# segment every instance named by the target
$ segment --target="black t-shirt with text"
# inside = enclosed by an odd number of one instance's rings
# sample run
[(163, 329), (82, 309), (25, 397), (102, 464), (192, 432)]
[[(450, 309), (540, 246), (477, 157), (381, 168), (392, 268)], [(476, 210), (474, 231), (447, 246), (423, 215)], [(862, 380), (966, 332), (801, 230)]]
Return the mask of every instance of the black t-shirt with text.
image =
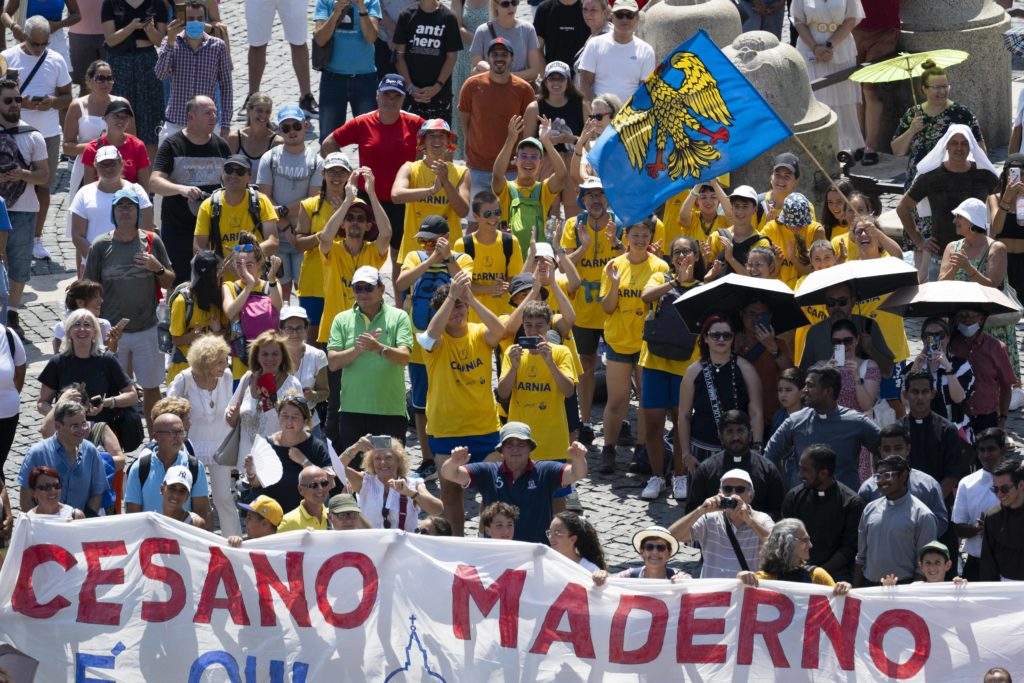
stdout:
[(543, 49), (545, 62), (562, 61), (573, 67), (576, 54), (580, 51), (591, 33), (590, 29), (583, 20), (582, 9), (582, 0), (578, 0), (570, 5), (565, 5), (559, 0), (545, 0), (537, 9), (533, 24), (538, 37), (545, 43)]
[[(428, 87), (435, 84), (439, 79), (440, 72), (449, 53), (460, 51), (463, 47), (461, 37), (456, 19), (453, 13), (442, 5), (432, 12), (423, 12), (418, 3), (406, 8), (398, 17), (394, 34), (394, 44), (405, 45), (405, 60), (413, 86)], [(445, 83), (441, 92), (451, 94), (452, 90), (450, 77)]]

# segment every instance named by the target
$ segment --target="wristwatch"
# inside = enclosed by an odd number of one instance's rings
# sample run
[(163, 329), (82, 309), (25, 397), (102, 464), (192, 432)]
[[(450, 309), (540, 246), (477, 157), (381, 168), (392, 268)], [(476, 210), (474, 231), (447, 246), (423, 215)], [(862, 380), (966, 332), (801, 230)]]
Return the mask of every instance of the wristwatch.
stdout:
[(279, 218), (285, 218), (289, 216), (290, 211), (287, 205), (282, 205), (275, 208)]
[(163, 275), (166, 271), (166, 267), (161, 266), (160, 270), (155, 273), (158, 277)]

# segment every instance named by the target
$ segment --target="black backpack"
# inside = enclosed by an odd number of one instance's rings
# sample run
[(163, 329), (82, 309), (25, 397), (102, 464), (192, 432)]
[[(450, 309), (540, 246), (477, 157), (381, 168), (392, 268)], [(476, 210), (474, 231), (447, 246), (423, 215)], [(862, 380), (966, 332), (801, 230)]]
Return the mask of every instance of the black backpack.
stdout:
[[(185, 323), (184, 325), (186, 332), (192, 319), (194, 310), (194, 301), (190, 290), (191, 282), (184, 282), (175, 287), (167, 298), (168, 311), (172, 311), (174, 302), (177, 297), (184, 297), (185, 305)], [(173, 354), (172, 363), (179, 363), (187, 361), (178, 347), (172, 344), (170, 348), (159, 347), (161, 352)], [(162, 322), (158, 322), (158, 329), (166, 325), (167, 338), (169, 339), (170, 331), (170, 321), (166, 323)]]
[[(499, 231), (505, 262), (505, 268), (504, 273), (507, 278), (509, 275), (508, 270), (516, 243), (512, 235), (503, 231)], [(464, 253), (472, 259), (475, 258), (475, 242), (472, 235), (467, 235), (463, 241)]]
[[(222, 242), (219, 227), (223, 204), (223, 189), (219, 188), (210, 195), (211, 207), (211, 214), (209, 236), (212, 250), (220, 257), (224, 258)], [(262, 224), (258, 189), (252, 186), (246, 187), (248, 213), (253, 223), (252, 233), (262, 240), (262, 234), (261, 230)]]
[[(0, 128), (0, 173), (7, 173), (19, 169), (29, 169), (30, 167), (19, 150), (15, 136), (22, 134), (34, 132), (35, 128), (25, 125), (20, 125), (12, 128)], [(27, 183), (23, 180), (0, 182), (0, 195), (5, 201), (9, 207), (17, 201), (27, 188)]]
[(657, 356), (671, 360), (688, 360), (692, 355), (698, 336), (690, 331), (673, 303), (685, 290), (677, 286), (662, 297), (644, 323), (642, 339), (647, 343), (649, 352)]
[[(132, 466), (133, 468), (137, 467), (139, 472), (140, 486), (144, 486), (147, 480), (151, 470), (153, 453), (149, 452), (139, 457)], [(193, 486), (198, 480), (198, 473), (199, 463), (197, 458), (190, 454), (188, 457), (188, 468), (193, 480)]]

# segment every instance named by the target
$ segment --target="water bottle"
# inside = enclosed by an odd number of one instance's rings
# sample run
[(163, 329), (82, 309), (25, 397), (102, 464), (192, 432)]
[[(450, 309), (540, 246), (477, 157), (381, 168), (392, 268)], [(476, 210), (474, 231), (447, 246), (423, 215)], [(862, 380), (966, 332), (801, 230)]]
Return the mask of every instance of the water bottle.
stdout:
[(1019, 225), (1024, 225), (1024, 194), (1017, 196), (1015, 204), (1015, 208), (1016, 220)]
[(170, 332), (170, 311), (166, 301), (161, 301), (157, 306), (156, 312), (158, 321), (157, 328), (159, 350), (164, 353), (172, 353), (174, 349)]

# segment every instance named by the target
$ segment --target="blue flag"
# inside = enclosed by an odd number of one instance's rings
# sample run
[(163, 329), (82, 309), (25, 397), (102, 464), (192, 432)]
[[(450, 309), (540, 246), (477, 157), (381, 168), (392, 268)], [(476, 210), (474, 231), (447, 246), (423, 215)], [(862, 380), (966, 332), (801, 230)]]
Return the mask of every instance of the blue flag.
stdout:
[(787, 126), (702, 29), (674, 50), (648, 77), (618, 113), (590, 151), (588, 160), (602, 181), (608, 201), (616, 215), (627, 225), (641, 221), (668, 199), (684, 190), (732, 171), (792, 135)]

